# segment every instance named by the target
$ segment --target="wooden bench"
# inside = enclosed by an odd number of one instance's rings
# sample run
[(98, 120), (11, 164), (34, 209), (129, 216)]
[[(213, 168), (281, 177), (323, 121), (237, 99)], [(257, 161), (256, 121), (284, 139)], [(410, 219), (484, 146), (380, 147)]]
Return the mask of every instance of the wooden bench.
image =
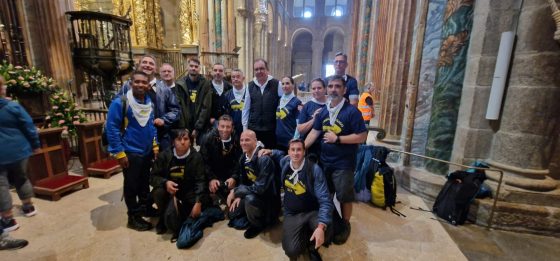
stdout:
[(83, 123), (76, 125), (78, 138), (80, 160), (82, 164), (84, 175), (89, 176), (101, 176), (104, 178), (110, 178), (112, 174), (120, 172), (121, 168), (117, 160), (111, 158), (109, 154), (102, 149), (101, 140), (103, 121), (97, 121), (93, 122)]

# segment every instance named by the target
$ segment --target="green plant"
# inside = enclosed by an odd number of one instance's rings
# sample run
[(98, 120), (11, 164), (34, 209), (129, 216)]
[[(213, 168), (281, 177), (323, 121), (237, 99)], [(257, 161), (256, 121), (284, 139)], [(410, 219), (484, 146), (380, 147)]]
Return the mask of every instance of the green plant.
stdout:
[(5, 78), (7, 86), (7, 95), (17, 98), (27, 94), (38, 94), (44, 92), (51, 92), (56, 89), (56, 84), (53, 79), (42, 74), (42, 72), (34, 67), (29, 68), (20, 66), (14, 66), (13, 64), (9, 64), (7, 61), (3, 61), (0, 65), (0, 74)]
[(78, 104), (74, 103), (68, 93), (61, 90), (57, 90), (50, 95), (49, 99), (52, 106), (50, 111), (48, 115), (45, 119), (46, 123), (45, 126), (49, 128), (54, 127), (63, 127), (67, 133), (72, 136), (76, 135), (76, 124), (86, 122), (87, 120), (83, 111), (78, 108)]

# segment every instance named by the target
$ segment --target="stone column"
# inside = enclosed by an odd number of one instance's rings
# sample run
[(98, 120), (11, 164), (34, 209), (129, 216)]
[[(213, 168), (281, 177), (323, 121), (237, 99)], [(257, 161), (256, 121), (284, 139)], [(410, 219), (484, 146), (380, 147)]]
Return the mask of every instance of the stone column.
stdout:
[(374, 26), (375, 18), (371, 20), (372, 16), (372, 13), (375, 13), (375, 9), (371, 7), (373, 7), (373, 1), (359, 1), (362, 3), (353, 3), (356, 5), (361, 5), (360, 12), (362, 18), (359, 23), (360, 23), (358, 37), (359, 48), (358, 50), (357, 61), (353, 64), (357, 64), (355, 72), (360, 87), (365, 84), (366, 72), (368, 72), (367, 64), (368, 58), (376, 54), (372, 52), (369, 54), (370, 46), (373, 50), (375, 42), (370, 42), (370, 31)]
[(519, 19), (518, 32), (518, 43), (515, 47), (513, 57), (509, 84), (505, 98), (498, 130), (494, 137), (488, 162), (492, 165), (506, 170), (508, 175), (505, 183), (521, 188), (538, 191), (549, 191), (557, 188), (558, 180), (551, 179), (551, 175), (558, 177), (558, 173), (551, 173), (550, 164), (557, 165), (560, 159), (554, 156), (554, 151), (560, 144), (559, 138), (560, 128), (560, 45), (553, 40), (554, 32), (554, 27), (545, 25), (552, 25), (551, 12), (546, 0), (545, 1), (524, 2)]
[(266, 1), (262, 0), (259, 0), (254, 15), (255, 19), (254, 24), (254, 39), (253, 44), (254, 56), (257, 58), (266, 58), (266, 54), (267, 22), (267, 16)]
[[(445, 160), (450, 160), (456, 128), (461, 95), (466, 64), (466, 57), (471, 31), (472, 24), (473, 2), (464, 2), (462, 6), (456, 7), (453, 1), (447, 3), (442, 32), (442, 43), (439, 58), (432, 105), (432, 113), (429, 126), (426, 154), (429, 156)], [(431, 172), (443, 174), (447, 172), (448, 168), (447, 164), (431, 161), (427, 161), (426, 168)]]
[(243, 2), (245, 1), (240, 1), (243, 5), (237, 7), (236, 31), (237, 35), (236, 39), (238, 48), (240, 47), (238, 63), (238, 67), (244, 72), (247, 79), (248, 73), (248, 64), (247, 66), (248, 60), (248, 56), (249, 50), (247, 46), (247, 42), (246, 39), (248, 34), (246, 25), (247, 23), (247, 10)]

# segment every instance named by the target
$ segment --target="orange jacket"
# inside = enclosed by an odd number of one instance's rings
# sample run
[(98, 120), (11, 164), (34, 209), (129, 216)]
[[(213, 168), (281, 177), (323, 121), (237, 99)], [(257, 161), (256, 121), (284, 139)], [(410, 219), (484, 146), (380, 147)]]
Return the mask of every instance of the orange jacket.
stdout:
[(361, 112), (364, 120), (365, 121), (371, 120), (375, 115), (375, 113), (372, 107), (365, 102), (368, 97), (372, 99), (373, 102), (373, 98), (372, 95), (368, 92), (363, 92), (361, 96), (360, 97), (358, 104), (358, 108)]

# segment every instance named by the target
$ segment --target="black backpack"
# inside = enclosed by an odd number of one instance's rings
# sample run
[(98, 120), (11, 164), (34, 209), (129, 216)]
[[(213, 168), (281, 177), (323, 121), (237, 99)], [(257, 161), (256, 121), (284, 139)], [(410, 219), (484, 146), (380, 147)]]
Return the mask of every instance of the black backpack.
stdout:
[[(128, 104), (127, 100), (126, 95), (120, 95), (122, 107), (122, 114), (123, 116), (120, 129), (121, 136), (123, 135), (126, 128), (125, 123)], [(103, 125), (101, 137), (101, 144), (104, 151), (108, 151), (108, 146), (109, 144), (106, 132), (106, 120)]]
[(446, 220), (454, 225), (459, 225), (464, 224), (467, 218), (470, 206), (486, 177), (484, 171), (478, 171), (471, 173), (464, 171), (456, 171), (448, 175), (448, 179), (439, 193), (433, 206), (432, 211), (439, 217)]

